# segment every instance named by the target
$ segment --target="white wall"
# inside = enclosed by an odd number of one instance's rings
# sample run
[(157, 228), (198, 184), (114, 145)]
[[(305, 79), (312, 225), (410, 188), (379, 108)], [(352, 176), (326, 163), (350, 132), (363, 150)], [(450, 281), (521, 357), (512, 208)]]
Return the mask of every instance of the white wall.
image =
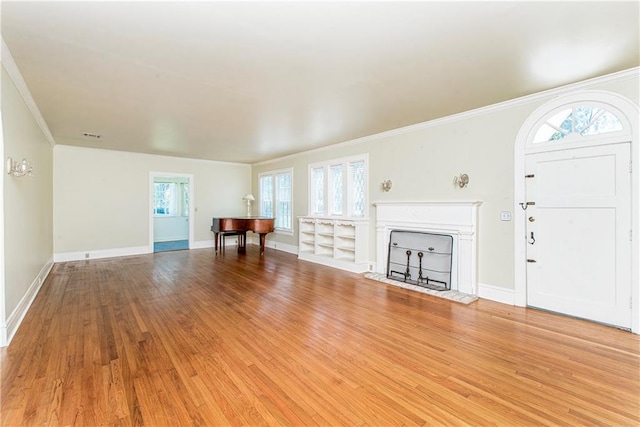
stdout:
[[(21, 77), (3, 43), (1, 78), (3, 161), (2, 174), (4, 175), (2, 188), (4, 211), (4, 220), (2, 224), (4, 237), (4, 271), (0, 272), (4, 286), (1, 291), (0, 300), (3, 304), (2, 317), (0, 321), (0, 346), (8, 344), (52, 265), (53, 246), (52, 195), (52, 148), (37, 119), (32, 108), (39, 114), (28, 93), (25, 85), (21, 85), (22, 94), (16, 84), (20, 85)], [(4, 164), (8, 155), (19, 161), (26, 157), (32, 164), (34, 169), (33, 176), (17, 177), (7, 176)], [(17, 83), (12, 79), (18, 79)]]
[[(255, 165), (252, 170), (254, 188), (258, 188), (257, 174), (270, 170), (294, 167), (294, 236), (271, 234), (267, 240), (293, 246), (298, 244), (297, 216), (307, 215), (307, 168), (310, 163), (364, 153), (369, 153), (369, 192), (370, 204), (377, 201), (480, 200), (478, 242), (478, 278), (481, 285), (512, 292), (514, 288), (514, 224), (500, 220), (500, 211), (513, 211), (514, 201), (513, 177), (514, 165), (514, 145), (518, 131), (529, 115), (539, 106), (562, 93), (575, 90), (588, 89), (610, 90), (625, 96), (635, 103), (639, 101), (639, 78), (636, 70), (616, 78), (604, 78), (462, 114), (368, 137), (334, 146)], [(375, 208), (370, 205), (371, 241), (370, 260), (375, 261)], [(469, 187), (462, 189), (453, 186), (453, 176), (466, 172), (470, 178)], [(393, 189), (388, 193), (381, 190), (381, 182), (389, 179), (393, 181)]]
[(194, 198), (191, 202), (195, 208), (194, 223), (194, 241), (191, 248), (212, 246), (211, 220), (212, 216), (243, 215), (243, 206), (242, 196), (251, 190), (250, 165), (227, 163), (68, 146), (58, 145), (54, 148), (54, 252), (56, 261), (84, 258), (87, 252), (91, 258), (149, 252), (149, 229), (151, 218), (149, 210), (149, 186), (150, 172), (188, 174), (193, 176), (192, 182)]
[(153, 241), (156, 242), (163, 242), (181, 240), (187, 240), (189, 236), (188, 224), (189, 218), (188, 216), (170, 216), (166, 217), (155, 217), (153, 221), (153, 234), (154, 232)]

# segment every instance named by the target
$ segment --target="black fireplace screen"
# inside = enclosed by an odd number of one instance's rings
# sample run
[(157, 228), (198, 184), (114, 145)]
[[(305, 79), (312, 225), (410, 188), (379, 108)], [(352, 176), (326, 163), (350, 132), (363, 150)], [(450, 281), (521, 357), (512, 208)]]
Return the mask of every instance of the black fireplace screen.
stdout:
[(453, 237), (449, 235), (412, 231), (398, 230), (392, 230), (390, 236), (387, 269), (387, 278), (396, 280), (436, 290), (451, 290), (451, 280)]

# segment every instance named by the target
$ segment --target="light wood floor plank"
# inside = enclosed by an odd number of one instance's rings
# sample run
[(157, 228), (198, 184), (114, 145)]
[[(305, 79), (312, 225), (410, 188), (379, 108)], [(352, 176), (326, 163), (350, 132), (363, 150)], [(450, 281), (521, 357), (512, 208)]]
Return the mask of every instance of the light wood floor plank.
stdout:
[(340, 425), (359, 426), (400, 425), (523, 425), (527, 426), (584, 425), (636, 426), (640, 424), (640, 338), (629, 332), (555, 314), (480, 300), (468, 306), (368, 280), (353, 274), (298, 260), (295, 256), (269, 249), (261, 258), (256, 247), (250, 247), (245, 255), (230, 250), (218, 255), (207, 249), (55, 264), (9, 348), (0, 349), (1, 377), (1, 422), (2, 426), (45, 425), (98, 426)]

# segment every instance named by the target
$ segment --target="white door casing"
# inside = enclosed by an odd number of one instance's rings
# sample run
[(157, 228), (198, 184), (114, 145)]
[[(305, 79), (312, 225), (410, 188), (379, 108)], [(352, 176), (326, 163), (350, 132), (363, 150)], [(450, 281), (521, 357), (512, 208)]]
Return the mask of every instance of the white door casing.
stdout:
[(590, 147), (551, 151), (526, 155), (526, 200), (536, 202), (526, 208), (527, 258), (527, 305), (626, 328), (631, 328), (631, 310), (629, 303), (631, 292), (631, 243), (628, 232), (631, 228), (629, 152), (630, 143), (622, 143)]
[(154, 178), (169, 177), (184, 178), (188, 180), (189, 186), (189, 190), (188, 200), (189, 198), (188, 215), (188, 232), (189, 250), (192, 246), (194, 241), (194, 215), (195, 211), (194, 184), (194, 178), (193, 174), (185, 174), (166, 172), (159, 172), (151, 171), (149, 174), (149, 198), (148, 221), (149, 235), (148, 249), (149, 253), (154, 253), (154, 247)]
[[(640, 242), (638, 235), (640, 228), (640, 175), (636, 172), (640, 161), (639, 135), (640, 131), (638, 105), (615, 92), (597, 91), (579, 91), (558, 97), (536, 109), (523, 124), (517, 136), (514, 149), (514, 223), (515, 287), (514, 304), (520, 306), (527, 306), (527, 246), (527, 222), (528, 212), (521, 209), (520, 203), (526, 202), (526, 156), (532, 154), (560, 150), (591, 147), (629, 142), (631, 162), (635, 166), (630, 174), (630, 209), (632, 238), (630, 243), (631, 247), (630, 275), (631, 297), (631, 332), (640, 333)], [(614, 113), (623, 124), (623, 130), (610, 134), (597, 135), (582, 139), (568, 138), (566, 142), (543, 144), (534, 144), (533, 139), (538, 128), (552, 113), (564, 108), (574, 106), (578, 104), (584, 105), (595, 104)]]

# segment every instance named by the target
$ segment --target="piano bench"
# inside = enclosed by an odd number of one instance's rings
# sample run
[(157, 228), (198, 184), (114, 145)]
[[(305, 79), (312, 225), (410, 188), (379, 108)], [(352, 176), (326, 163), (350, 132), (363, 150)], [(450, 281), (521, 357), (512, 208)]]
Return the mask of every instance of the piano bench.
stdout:
[[(221, 248), (220, 248), (223, 252), (225, 249), (226, 241), (226, 237), (229, 236), (238, 236), (243, 232), (237, 231), (225, 231), (219, 233), (221, 238), (220, 240), (221, 246), (220, 244)], [(238, 244), (240, 243), (239, 241)]]

